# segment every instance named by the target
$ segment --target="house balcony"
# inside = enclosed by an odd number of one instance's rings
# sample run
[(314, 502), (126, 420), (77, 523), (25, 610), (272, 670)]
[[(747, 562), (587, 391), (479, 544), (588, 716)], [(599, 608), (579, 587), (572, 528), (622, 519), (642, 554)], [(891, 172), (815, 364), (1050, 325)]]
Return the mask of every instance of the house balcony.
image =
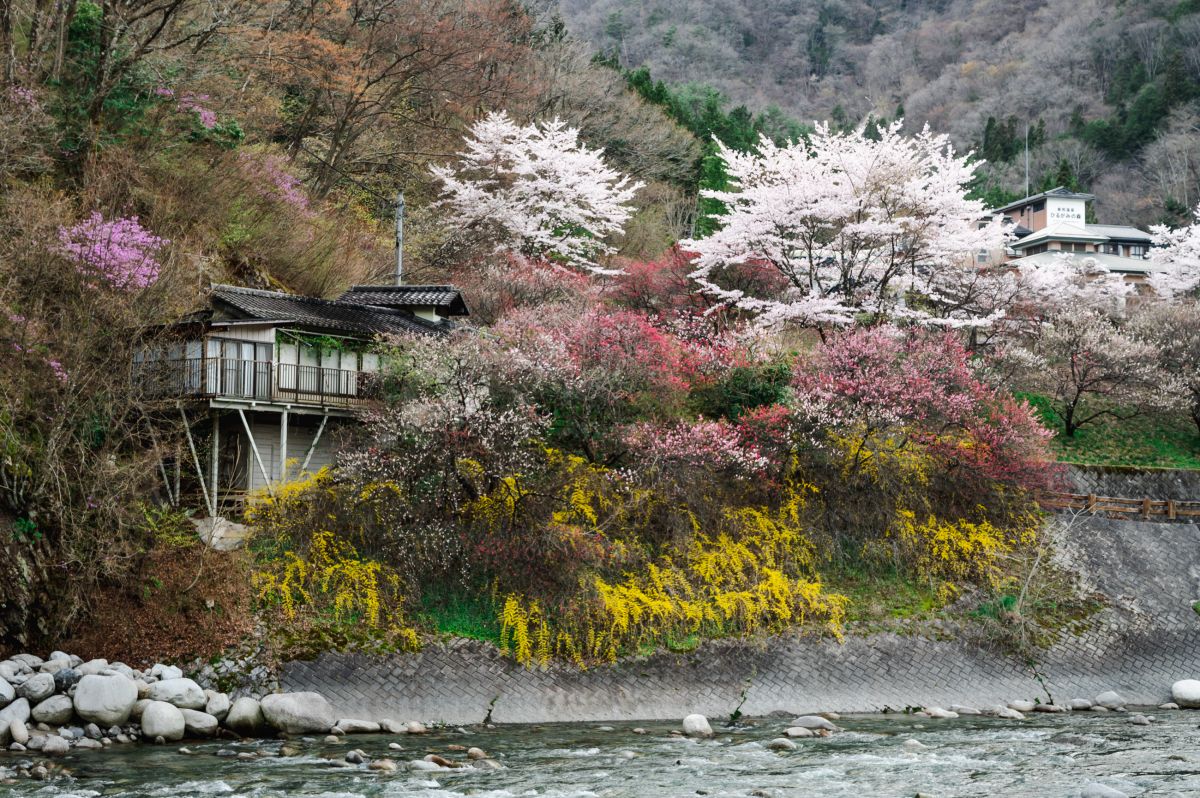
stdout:
[(366, 404), (375, 397), (376, 374), (369, 372), (260, 360), (218, 357), (203, 358), (155, 359), (135, 363), (133, 377), (136, 386), (150, 399), (209, 399), (214, 404), (231, 403), (237, 405), (270, 405), (350, 409)]

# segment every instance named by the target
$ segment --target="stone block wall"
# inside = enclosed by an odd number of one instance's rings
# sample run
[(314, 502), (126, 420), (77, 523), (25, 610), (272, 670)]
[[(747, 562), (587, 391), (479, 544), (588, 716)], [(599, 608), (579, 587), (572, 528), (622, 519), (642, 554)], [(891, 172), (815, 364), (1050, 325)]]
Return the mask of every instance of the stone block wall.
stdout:
[(1108, 605), (1078, 634), (1065, 636), (1031, 664), (938, 628), (847, 638), (844, 642), (803, 636), (777, 638), (760, 645), (723, 641), (707, 644), (691, 654), (658, 654), (644, 659), (582, 671), (562, 664), (543, 669), (524, 669), (481, 642), (458, 640), (430, 646), (419, 654), (387, 656), (324, 655), (315, 661), (286, 663), (279, 677), (284, 690), (315, 690), (328, 696), (341, 716), (458, 723), (629, 720), (678, 718), (695, 711), (720, 719), (738, 710), (747, 715), (824, 710), (847, 712), (934, 705), (999, 703), (1017, 698), (1064, 701), (1115, 689), (1135, 704), (1156, 704), (1168, 700), (1170, 683), (1181, 678), (1200, 678), (1200, 619), (1190, 605), (1200, 598), (1200, 526), (1085, 519), (1062, 531), (1057, 555), (1077, 571), (1083, 590), (1103, 594)]
[(1188, 501), (1200, 501), (1200, 470), (1147, 469), (1095, 466), (1070, 466), (1067, 473), (1068, 491), (1083, 494), (1123, 498)]

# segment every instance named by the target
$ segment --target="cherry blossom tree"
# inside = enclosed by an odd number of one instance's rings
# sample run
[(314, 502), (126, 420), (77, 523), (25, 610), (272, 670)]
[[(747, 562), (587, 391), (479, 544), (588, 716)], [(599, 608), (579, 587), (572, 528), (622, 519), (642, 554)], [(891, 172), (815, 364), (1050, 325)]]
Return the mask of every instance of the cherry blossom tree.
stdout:
[(527, 256), (548, 258), (589, 272), (604, 274), (620, 273), (597, 264), (597, 258), (615, 251), (608, 240), (621, 234), (634, 209), (630, 204), (641, 185), (606, 165), (599, 150), (590, 149), (579, 141), (578, 130), (557, 119), (544, 124), (519, 125), (502, 112), (490, 114), (473, 125), (465, 141), (466, 149), (451, 165), (431, 167), (434, 175), (443, 185), (443, 206), (449, 210), (448, 223), (493, 239), (500, 249), (511, 249)]
[(1156, 226), (1151, 229), (1155, 242), (1160, 247), (1150, 250), (1151, 262), (1155, 268), (1149, 278), (1149, 283), (1159, 296), (1168, 298), (1195, 292), (1200, 285), (1200, 204), (1195, 210), (1194, 224), (1175, 230), (1162, 226)]
[(1080, 428), (1104, 418), (1122, 419), (1134, 417), (1156, 408), (1169, 409), (1178, 405), (1180, 392), (1174, 385), (1177, 379), (1160, 368), (1156, 346), (1120, 328), (1106, 315), (1084, 305), (1067, 309), (1055, 315), (1029, 347), (1025, 383), (1047, 397), (1066, 437), (1073, 437)]
[(1131, 323), (1135, 336), (1155, 347), (1159, 367), (1175, 378), (1170, 385), (1179, 390), (1181, 401), (1187, 406), (1193, 421), (1200, 432), (1200, 304), (1193, 300), (1178, 302), (1155, 302), (1138, 311)]
[[(986, 323), (971, 312), (967, 295), (977, 281), (976, 253), (998, 247), (1005, 236), (998, 220), (990, 219), (981, 201), (967, 199), (968, 186), (980, 164), (956, 155), (947, 137), (926, 130), (913, 137), (902, 136), (898, 122), (881, 129), (877, 141), (861, 129), (843, 134), (819, 123), (809, 140), (780, 146), (763, 137), (756, 152), (741, 153), (719, 146), (733, 185), (730, 190), (703, 192), (729, 209), (719, 231), (707, 238), (683, 242), (683, 247), (696, 252), (694, 278), (705, 292), (757, 316), (764, 327), (789, 322), (813, 326), (850, 323), (859, 313), (959, 327)], [(767, 264), (786, 279), (786, 288), (774, 295), (756, 295), (726, 283), (725, 272), (747, 264)]]

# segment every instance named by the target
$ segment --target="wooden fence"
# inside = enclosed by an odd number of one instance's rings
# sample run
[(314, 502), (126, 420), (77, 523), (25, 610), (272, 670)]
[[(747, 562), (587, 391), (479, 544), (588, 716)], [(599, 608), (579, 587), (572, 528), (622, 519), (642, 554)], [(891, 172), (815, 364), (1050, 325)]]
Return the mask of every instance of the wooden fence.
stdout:
[(1170, 520), (1200, 518), (1200, 501), (1135, 499), (1057, 492), (1049, 492), (1042, 495), (1039, 500), (1043, 507), (1050, 509), (1081, 511), (1118, 517), (1130, 517), (1134, 516), (1146, 519), (1156, 518)]

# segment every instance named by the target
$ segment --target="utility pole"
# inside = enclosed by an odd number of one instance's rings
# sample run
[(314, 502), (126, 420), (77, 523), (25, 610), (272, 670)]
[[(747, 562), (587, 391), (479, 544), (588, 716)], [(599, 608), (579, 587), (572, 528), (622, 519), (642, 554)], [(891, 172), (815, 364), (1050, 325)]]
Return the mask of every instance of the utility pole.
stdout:
[(395, 282), (397, 286), (403, 285), (403, 227), (405, 208), (405, 202), (403, 192), (399, 191), (396, 198), (395, 211), (395, 237), (396, 251)]
[(1025, 197), (1030, 197), (1030, 156), (1029, 147), (1030, 125), (1027, 121), (1025, 137)]

